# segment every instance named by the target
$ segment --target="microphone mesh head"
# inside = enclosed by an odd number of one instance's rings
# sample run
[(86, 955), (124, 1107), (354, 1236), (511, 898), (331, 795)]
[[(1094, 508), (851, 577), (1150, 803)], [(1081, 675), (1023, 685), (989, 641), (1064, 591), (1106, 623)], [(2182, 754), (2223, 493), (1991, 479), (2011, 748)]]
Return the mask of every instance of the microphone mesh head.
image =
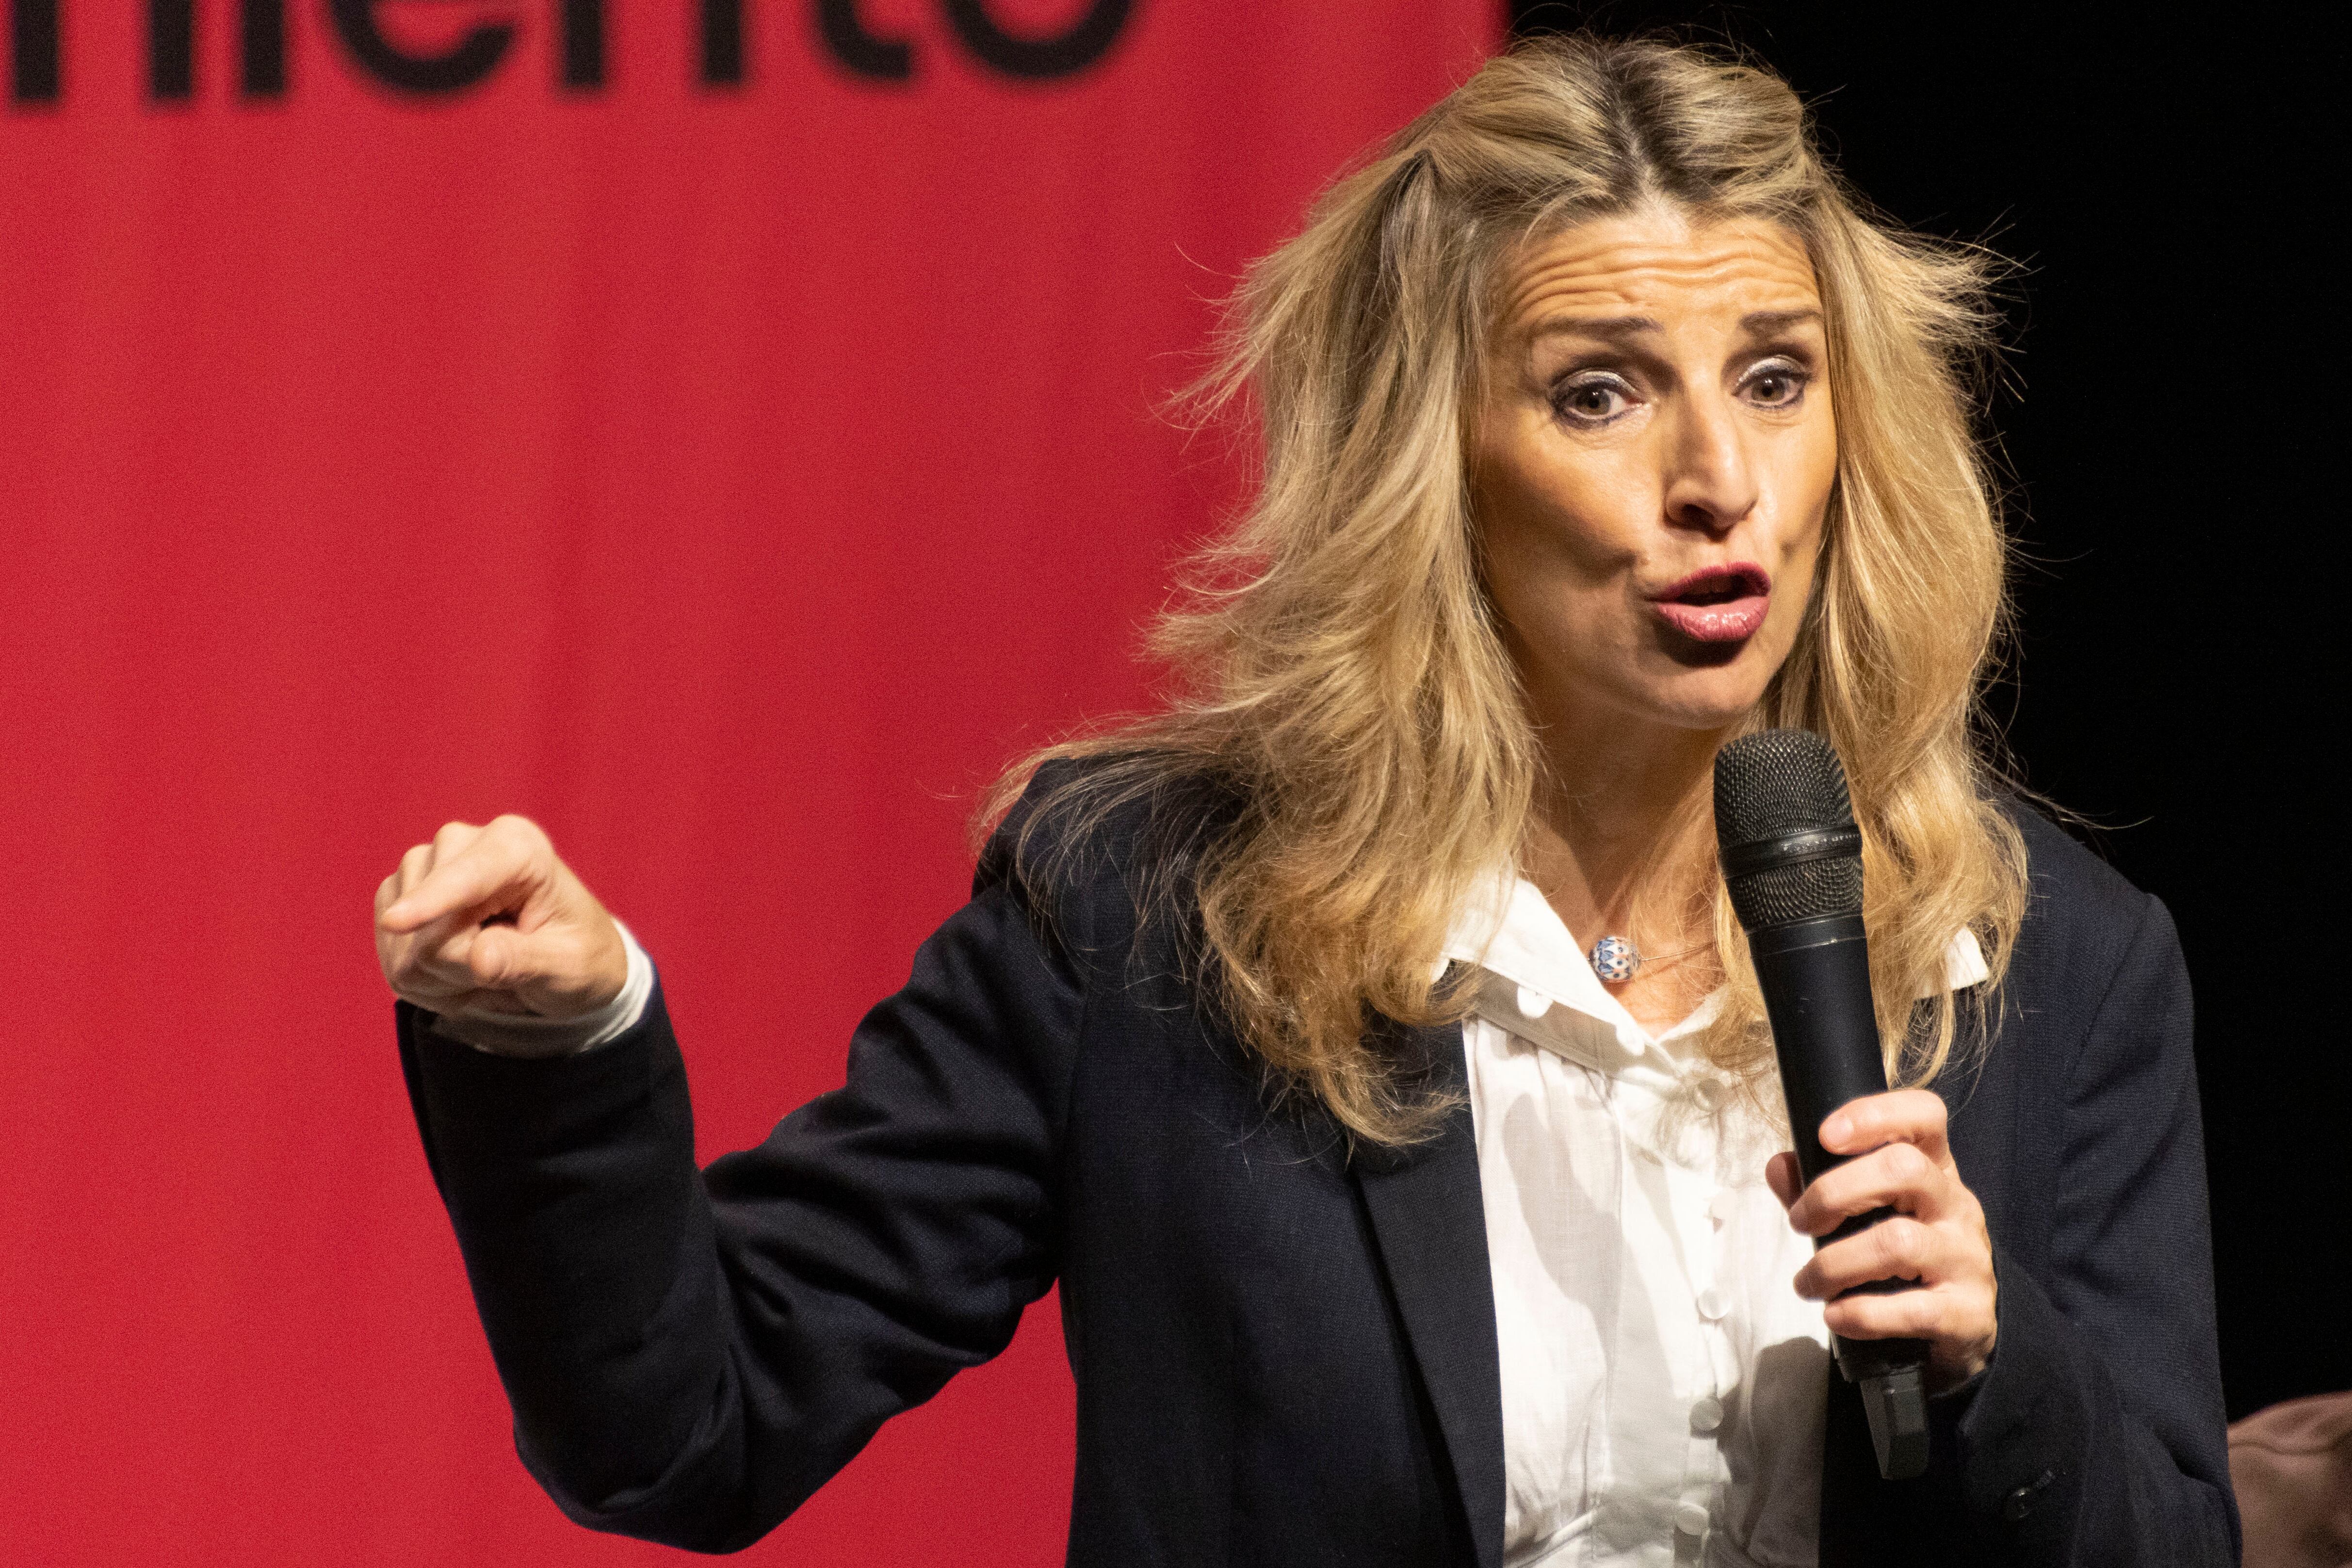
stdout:
[[(1853, 817), (1846, 779), (1834, 749), (1824, 737), (1805, 729), (1774, 729), (1739, 737), (1718, 751), (1714, 774), (1717, 833), (1720, 850), (1801, 831), (1851, 824)], [(1728, 878), (1728, 890), (1743, 927), (1751, 930), (1814, 918), (1861, 913), (1863, 891), (1862, 863), (1858, 854), (1822, 859)]]

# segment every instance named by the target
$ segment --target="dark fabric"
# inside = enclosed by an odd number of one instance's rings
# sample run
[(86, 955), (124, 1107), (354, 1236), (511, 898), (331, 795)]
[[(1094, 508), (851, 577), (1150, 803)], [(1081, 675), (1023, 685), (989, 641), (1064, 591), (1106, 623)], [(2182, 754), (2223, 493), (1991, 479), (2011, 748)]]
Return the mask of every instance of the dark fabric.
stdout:
[[(872, 1010), (852, 1040), (846, 1085), (793, 1113), (761, 1146), (695, 1171), (685, 1074), (659, 997), (629, 1035), (588, 1055), (538, 1062), (491, 1058), (434, 1033), (428, 1014), (399, 1013), (412, 1097), (533, 1474), (581, 1523), (709, 1551), (740, 1548), (772, 1527), (857, 1451), (883, 1421), (1005, 1345), (1024, 1307), (1058, 1279), (1080, 1408), (1068, 1560), (1086, 1565), (1500, 1564), (1504, 1479), (1497, 1352), (1477, 1171), (1466, 1111), (1419, 1149), (1355, 1157), (1321, 1117), (1276, 1102), (1233, 1040), (1204, 1014), (1164, 923), (1137, 924), (1137, 823), (1115, 815), (1071, 858), (1043, 908), (1010, 876), (1003, 833), (982, 858), (972, 899), (919, 949), (908, 987)], [(2166, 913), (2044, 822), (2025, 817), (2036, 894), (1984, 1069), (1948, 1090), (1959, 1166), (1986, 1206), (2000, 1269), (2000, 1345), (1984, 1377), (1938, 1406), (1936, 1468), (1918, 1482), (1881, 1483), (1853, 1391), (1833, 1385), (1823, 1493), (1824, 1563), (2226, 1564), (2234, 1562), (2185, 975)], [(1395, 1031), (1441, 1084), (1462, 1074), (1460, 1030)]]
[(2181, 1565), (2236, 1563), (2239, 1522), (2229, 1484), (2188, 977), (2168, 912), (2041, 818), (2022, 811), (2033, 892), (1981, 1071), (1944, 1084), (1956, 1163), (1983, 1206), (1995, 1249), (2000, 1337), (1992, 1363), (1956, 1408), (1938, 1409), (1931, 1473), (1905, 1484), (1879, 1480), (1857, 1390), (1833, 1383), (1822, 1498), (1823, 1563), (1913, 1562)]

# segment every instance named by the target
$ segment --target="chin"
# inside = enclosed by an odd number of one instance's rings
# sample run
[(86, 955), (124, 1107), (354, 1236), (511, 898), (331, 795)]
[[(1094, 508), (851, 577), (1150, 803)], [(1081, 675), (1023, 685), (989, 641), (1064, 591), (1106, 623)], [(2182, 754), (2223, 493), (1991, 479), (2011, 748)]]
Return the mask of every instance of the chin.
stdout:
[(1720, 669), (1684, 670), (1653, 685), (1643, 705), (1658, 721), (1678, 727), (1697, 730), (1724, 730), (1739, 725), (1763, 698), (1769, 678), (1755, 679), (1748, 670)]
[(1641, 663), (1647, 704), (1659, 719), (1678, 727), (1697, 729), (1724, 729), (1739, 724), (1761, 700), (1790, 651), (1767, 627), (1743, 642), (1704, 643), (1675, 636), (1664, 637)]

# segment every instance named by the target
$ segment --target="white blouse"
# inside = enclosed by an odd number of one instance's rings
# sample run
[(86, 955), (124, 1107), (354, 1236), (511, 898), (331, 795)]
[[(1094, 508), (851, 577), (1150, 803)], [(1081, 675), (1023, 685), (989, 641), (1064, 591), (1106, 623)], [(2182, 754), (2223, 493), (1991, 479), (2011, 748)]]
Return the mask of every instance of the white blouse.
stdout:
[[(1720, 995), (1654, 1038), (1604, 988), (1561, 920), (1533, 883), (1517, 876), (1458, 920), (1445, 956), (1479, 969), (1475, 1012), (1464, 1031), (1498, 1333), (1506, 1465), (1506, 1568), (1703, 1563), (1748, 1568), (1815, 1564), (1829, 1336), (1818, 1304), (1798, 1298), (1791, 1284), (1812, 1243), (1791, 1228), (1762, 1176), (1769, 1157), (1790, 1144), (1775, 1080), (1744, 1089), (1713, 1069), (1696, 1048)], [(1974, 937), (1963, 930), (1947, 956), (1948, 985), (1973, 985), (1987, 973)]]

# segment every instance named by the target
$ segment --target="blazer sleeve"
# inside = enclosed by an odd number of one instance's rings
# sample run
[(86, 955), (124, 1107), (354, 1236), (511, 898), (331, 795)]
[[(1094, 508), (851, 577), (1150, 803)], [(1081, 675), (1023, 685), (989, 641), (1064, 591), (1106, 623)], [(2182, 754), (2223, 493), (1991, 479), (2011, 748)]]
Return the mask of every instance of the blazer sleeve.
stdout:
[(552, 1061), (503, 1059), (439, 1036), (430, 1015), (402, 1006), (398, 1030), (412, 1103), (513, 1414), (520, 1457), (567, 1514), (584, 1525), (707, 1552), (740, 1549), (770, 1530), (859, 1450), (887, 1417), (930, 1397), (954, 1372), (995, 1355), (1056, 1273), (1053, 1162), (1085, 998), (1074, 965), (1013, 883), (986, 862), (975, 897), (920, 947), (907, 986), (869, 1012), (851, 1040), (846, 1084), (792, 1113), (761, 1146), (696, 1170), (686, 1071), (658, 990), (639, 1024), (604, 1048)]
[(1957, 1425), (1956, 1481), (1983, 1563), (2225, 1568), (2239, 1562), (2238, 1521), (2228, 1477), (2199, 1101), (2191, 1051), (2192, 1010), (2188, 978), (2169, 914), (2152, 897), (2095, 1010), (2066, 1082), (2047, 1269), (2038, 1278), (1996, 1247), (1999, 1331), (1995, 1355)]

